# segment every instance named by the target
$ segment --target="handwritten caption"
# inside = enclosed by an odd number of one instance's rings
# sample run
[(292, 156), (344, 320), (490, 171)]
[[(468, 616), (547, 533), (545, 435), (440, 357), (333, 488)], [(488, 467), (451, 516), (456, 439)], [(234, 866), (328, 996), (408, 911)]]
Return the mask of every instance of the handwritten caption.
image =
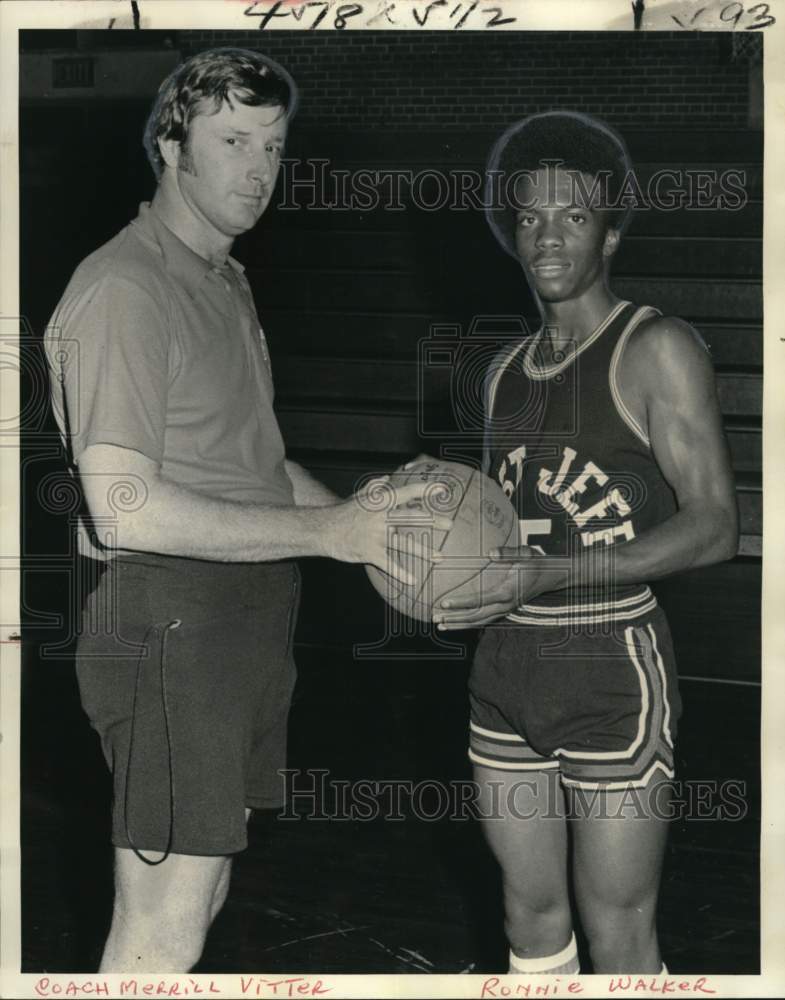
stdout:
[[(565, 982), (559, 977), (548, 977), (542, 982), (538, 982), (539, 976), (526, 976), (524, 982), (517, 976), (500, 977), (494, 976), (485, 979), (479, 994), (480, 998), (549, 997), (576, 995), (585, 991), (580, 979), (571, 979)], [(717, 991), (709, 986), (707, 977), (698, 977), (692, 980), (659, 976), (639, 977), (628, 975), (610, 977), (607, 984), (607, 990), (609, 994), (626, 993), (656, 995), (674, 993), (682, 993), (715, 994)]]
[[(62, 976), (37, 978), (33, 986), (34, 994), (40, 997), (179, 997), (221, 995), (234, 998), (243, 996), (288, 998), (321, 997), (337, 991), (337, 986), (320, 979), (297, 976), (278, 978), (250, 975), (235, 977), (221, 976), (220, 980), (188, 977), (108, 979), (75, 979)], [(554, 997), (563, 998), (582, 994), (586, 988), (580, 977), (568, 979), (556, 976), (506, 976), (474, 977), (477, 982), (476, 996), (480, 998)], [(629, 975), (609, 976), (606, 985), (607, 993), (644, 995), (681, 994), (715, 995), (719, 992), (711, 984), (709, 977), (675, 977), (668, 975), (638, 977)], [(594, 985), (601, 977), (594, 977)]]
[(519, 19), (510, 15), (500, 6), (480, 6), (480, 0), (432, 0), (419, 6), (415, 5), (402, 6), (391, 0), (371, 5), (371, 10), (360, 2), (339, 3), (334, 0), (305, 0), (301, 3), (292, 3), (287, 0), (276, 0), (272, 3), (255, 0), (244, 12), (246, 16), (259, 19), (258, 28), (263, 30), (276, 20), (286, 19), (290, 28), (300, 24), (309, 31), (320, 27), (342, 30), (348, 27), (377, 27), (391, 25), (402, 27), (435, 27), (458, 30), (465, 27), (472, 29), (494, 28), (515, 23)]
[[(512, 7), (483, 3), (479, 0), (425, 0), (421, 3), (392, 0), (370, 0), (366, 2), (347, 2), (339, 0), (254, 0), (244, 11), (245, 16), (257, 20), (259, 30), (276, 27), (301, 27), (307, 30), (388, 27), (452, 30), (482, 30), (515, 25), (526, 28), (525, 22), (512, 14)], [(776, 23), (769, 3), (744, 4), (738, 0), (717, 0), (699, 3), (695, 0), (696, 10), (667, 14), (653, 10), (654, 21), (649, 27), (661, 30), (677, 27), (687, 31), (703, 30), (754, 31), (766, 28)], [(634, 24), (637, 28), (644, 8), (640, 8)]]
[[(759, 3), (746, 7), (739, 0), (724, 4), (719, 11), (719, 20), (731, 30), (759, 30), (770, 26), (776, 23), (776, 19), (770, 13), (770, 5), (766, 3)], [(716, 6), (706, 5), (699, 7), (689, 18), (686, 14), (676, 15), (670, 15), (672, 21), (681, 28), (685, 30), (698, 30), (705, 24), (713, 12), (717, 10)], [(714, 29), (716, 25), (706, 26)]]
[(241, 976), (229, 986), (223, 981), (219, 984), (214, 980), (197, 980), (191, 977), (156, 979), (129, 978), (113, 984), (106, 980), (81, 980), (43, 977), (35, 982), (34, 991), (39, 997), (71, 996), (158, 997), (176, 997), (206, 995), (277, 997), (321, 997), (333, 991), (320, 979), (310, 980), (303, 977), (293, 977), (277, 979), (254, 976)]

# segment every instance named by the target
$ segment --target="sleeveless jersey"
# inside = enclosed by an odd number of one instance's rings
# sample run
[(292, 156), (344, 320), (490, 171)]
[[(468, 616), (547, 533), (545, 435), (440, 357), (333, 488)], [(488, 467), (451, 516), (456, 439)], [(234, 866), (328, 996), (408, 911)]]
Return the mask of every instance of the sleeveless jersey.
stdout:
[[(489, 476), (499, 482), (518, 512), (521, 544), (531, 545), (547, 555), (566, 556), (582, 550), (612, 546), (629, 541), (676, 512), (675, 499), (652, 454), (647, 434), (628, 410), (618, 388), (617, 373), (625, 345), (637, 325), (658, 311), (621, 301), (579, 348), (544, 358), (542, 329), (498, 359), (488, 384), (486, 454)], [(565, 625), (626, 620), (652, 610), (657, 601), (646, 584), (614, 585), (612, 570), (589, 585), (540, 595), (507, 616), (521, 624)]]

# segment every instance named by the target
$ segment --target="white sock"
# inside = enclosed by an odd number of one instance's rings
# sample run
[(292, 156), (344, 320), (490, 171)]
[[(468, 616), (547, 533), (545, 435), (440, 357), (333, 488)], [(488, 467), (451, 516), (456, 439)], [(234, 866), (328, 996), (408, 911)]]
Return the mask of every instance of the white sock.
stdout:
[(509, 974), (541, 974), (576, 973), (580, 971), (576, 939), (573, 932), (567, 946), (554, 955), (525, 959), (518, 956), (511, 950), (509, 956)]
[(663, 961), (662, 965), (661, 974), (668, 974), (669, 971), (665, 963)]

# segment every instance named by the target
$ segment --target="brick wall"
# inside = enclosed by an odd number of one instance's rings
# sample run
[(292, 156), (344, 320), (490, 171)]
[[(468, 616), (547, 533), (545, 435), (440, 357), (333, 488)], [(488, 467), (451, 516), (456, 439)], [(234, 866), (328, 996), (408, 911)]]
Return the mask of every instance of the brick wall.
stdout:
[(298, 124), (307, 127), (376, 127), (397, 130), (452, 129), (474, 124), (491, 129), (538, 110), (563, 106), (598, 114), (616, 125), (665, 125), (677, 128), (703, 124), (744, 127), (747, 122), (747, 64), (730, 62), (731, 35), (686, 32), (653, 34), (564, 32), (555, 36), (550, 33), (359, 32), (210, 32), (179, 32), (176, 44), (186, 55), (221, 43), (259, 48), (285, 64), (301, 87), (302, 101)]

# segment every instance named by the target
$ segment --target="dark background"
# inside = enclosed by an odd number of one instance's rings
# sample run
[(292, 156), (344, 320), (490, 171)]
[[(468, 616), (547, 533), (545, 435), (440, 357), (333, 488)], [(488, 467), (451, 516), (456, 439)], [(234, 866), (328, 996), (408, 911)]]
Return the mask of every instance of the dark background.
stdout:
[[(25, 637), (23, 675), (23, 954), (26, 969), (71, 970), (94, 963), (110, 905), (107, 833), (109, 786), (97, 745), (78, 704), (69, 645), (77, 601), (72, 546), (73, 497), (63, 484), (62, 452), (48, 409), (39, 337), (76, 264), (128, 222), (155, 188), (140, 140), (155, 87), (180, 58), (220, 43), (260, 48), (287, 66), (300, 87), (301, 106), (290, 132), (286, 157), (330, 160), (330, 169), (480, 170), (500, 130), (533, 111), (562, 106), (598, 115), (622, 131), (641, 177), (659, 168), (746, 170), (748, 203), (738, 211), (638, 211), (615, 263), (616, 292), (691, 320), (712, 348), (743, 520), (739, 555), (727, 564), (678, 576), (655, 588), (672, 621), (686, 706), (677, 753), (682, 781), (743, 781), (749, 809), (743, 822), (674, 822), (663, 886), (661, 932), (666, 961), (674, 970), (757, 972), (761, 484), (761, 322), (762, 134), (759, 128), (759, 66), (753, 52), (740, 57), (728, 34), (281, 32), (28, 32), (21, 34), (21, 299), (24, 318), (23, 532)], [(471, 457), (448, 369), (429, 366), (418, 395), (418, 359), (436, 324), (503, 337), (511, 318), (534, 315), (519, 267), (500, 253), (479, 211), (425, 211), (408, 202), (402, 211), (270, 211), (234, 250), (245, 265), (271, 349), (280, 420), (290, 454), (344, 494), (367, 471), (387, 470), (421, 450)], [(262, 816), (252, 824), (251, 848), (237, 863), (236, 889), (209, 942), (203, 967), (395, 972), (503, 968), (496, 874), (472, 825), (453, 823), (288, 823)], [(334, 779), (467, 779), (465, 682), (472, 635), (447, 650), (426, 634), (399, 635), (385, 644), (385, 611), (360, 568), (306, 559), (304, 601), (296, 637), (300, 678), (292, 715), (290, 766), (329, 769)]]

